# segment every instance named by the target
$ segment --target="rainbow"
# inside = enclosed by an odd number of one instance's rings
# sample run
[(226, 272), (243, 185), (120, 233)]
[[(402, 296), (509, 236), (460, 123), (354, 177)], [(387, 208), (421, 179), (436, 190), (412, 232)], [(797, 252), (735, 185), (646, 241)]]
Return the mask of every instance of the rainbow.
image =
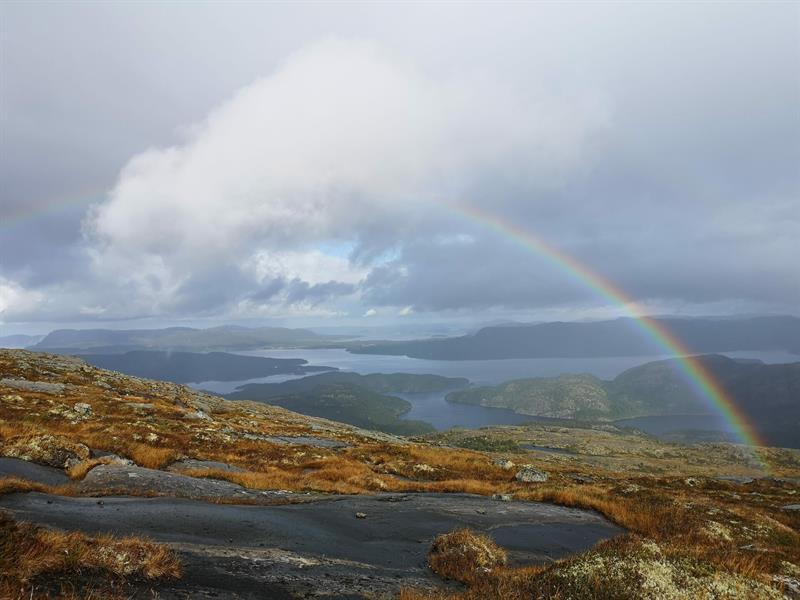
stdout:
[(0, 222), (0, 229), (11, 228), (15, 226), (25, 224), (41, 216), (57, 214), (62, 209), (73, 207), (87, 207), (103, 198), (104, 190), (94, 187), (75, 191), (71, 196), (54, 197), (46, 200), (42, 198), (35, 202), (24, 203), (6, 210)]
[[(648, 316), (638, 304), (621, 289), (573, 257), (536, 235), (498, 216), (472, 206), (451, 205), (456, 212), (471, 220), (487, 226), (502, 236), (543, 258), (582, 285), (590, 289), (609, 302), (622, 308), (634, 321), (640, 330), (668, 354), (675, 356), (678, 367), (690, 384), (707, 398), (733, 429), (741, 441), (748, 446), (754, 447), (766, 445), (745, 415), (730, 396), (686, 346), (659, 322)], [(763, 468), (768, 467), (759, 456)]]

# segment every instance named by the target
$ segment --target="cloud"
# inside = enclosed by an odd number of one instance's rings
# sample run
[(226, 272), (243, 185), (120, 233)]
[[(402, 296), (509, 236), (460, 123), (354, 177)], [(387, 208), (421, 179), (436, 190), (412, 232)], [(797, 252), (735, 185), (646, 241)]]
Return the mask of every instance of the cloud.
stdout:
[[(329, 40), (296, 53), (274, 73), (242, 89), (194, 128), (192, 135), (183, 145), (149, 150), (129, 160), (107, 200), (93, 207), (84, 223), (95, 273), (128, 286), (143, 306), (154, 312), (167, 312), (190, 284), (203, 273), (236, 270), (252, 277), (252, 299), (277, 299), (274, 280), (285, 280), (285, 301), (349, 294), (374, 261), (396, 246), (433, 224), (431, 210), (445, 203), (467, 199), (480, 179), (490, 177), (537, 177), (539, 185), (558, 182), (580, 157), (587, 137), (605, 123), (605, 107), (591, 99), (520, 95), (500, 83), (480, 78), (443, 79), (429, 77), (372, 44)], [(354, 261), (324, 254), (315, 248), (332, 241), (355, 241)], [(456, 234), (447, 243), (464, 241)]]
[[(0, 60), (3, 73), (0, 152), (0, 273), (5, 321), (40, 319), (108, 320), (146, 317), (232, 319), (256, 317), (362, 315), (369, 307), (385, 318), (446, 318), (461, 311), (481, 320), (514, 311), (529, 319), (563, 310), (562, 318), (612, 314), (607, 302), (552, 263), (492, 228), (459, 214), (461, 204), (476, 205), (546, 239), (657, 312), (796, 312), (800, 302), (797, 266), (800, 141), (797, 8), (784, 3), (648, 5), (598, 3), (579, 7), (532, 3), (499, 11), (488, 5), (427, 4), (307, 9), (257, 5), (233, 12), (220, 5), (97, 11), (74, 6), (2, 6)], [(347, 41), (354, 34), (371, 36), (369, 42)], [(330, 31), (347, 39), (323, 39)]]
[(13, 320), (17, 317), (33, 311), (43, 302), (44, 298), (43, 294), (35, 290), (30, 290), (26, 289), (14, 281), (0, 277), (0, 324), (5, 320)]

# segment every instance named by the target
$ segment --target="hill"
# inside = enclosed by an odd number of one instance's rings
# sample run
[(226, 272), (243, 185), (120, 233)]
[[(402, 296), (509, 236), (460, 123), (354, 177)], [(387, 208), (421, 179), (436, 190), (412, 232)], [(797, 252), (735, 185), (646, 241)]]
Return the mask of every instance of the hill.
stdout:
[[(366, 354), (403, 355), (416, 358), (447, 360), (505, 359), (512, 358), (641, 356), (663, 354), (664, 350), (643, 334), (636, 321), (628, 317), (614, 320), (593, 322), (557, 322), (526, 325), (509, 325), (486, 327), (471, 335), (450, 338), (391, 342), (363, 342), (347, 344), (350, 352)], [(705, 318), (659, 318), (655, 320), (677, 338), (694, 354), (729, 352), (743, 350), (781, 350), (800, 353), (800, 318), (788, 316), (719, 319)]]
[(405, 400), (384, 394), (391, 393), (420, 393), (444, 390), (467, 386), (468, 380), (461, 378), (451, 378), (434, 375), (397, 373), (361, 375), (349, 372), (331, 372), (273, 384), (247, 384), (235, 392), (224, 396), (229, 399), (244, 399), (260, 401), (279, 406), (304, 414), (326, 418), (370, 429), (375, 429), (397, 434), (410, 435), (432, 432), (434, 428), (425, 422), (404, 420), (399, 418), (411, 408), (411, 404)]
[(361, 386), (350, 383), (329, 383), (317, 385), (306, 391), (300, 391), (287, 395), (261, 395), (256, 388), (259, 384), (248, 385), (240, 391), (224, 396), (229, 399), (243, 399), (263, 401), (275, 406), (280, 406), (302, 414), (334, 420), (364, 428), (402, 435), (416, 435), (433, 432), (434, 428), (430, 424), (420, 421), (404, 420), (399, 418), (411, 409), (411, 404), (401, 398), (380, 394)]
[(272, 327), (249, 328), (236, 326), (221, 326), (205, 329), (183, 327), (174, 327), (162, 329), (121, 330), (99, 329), (78, 330), (72, 329), (54, 330), (30, 349), (63, 353), (119, 353), (135, 350), (207, 351), (244, 350), (272, 347), (287, 347), (328, 343), (337, 338), (317, 334), (309, 330)]
[[(625, 371), (611, 381), (603, 381), (589, 375), (563, 375), (558, 377), (521, 379), (490, 387), (481, 387), (452, 392), (447, 397), (448, 401), (512, 409), (521, 414), (559, 418), (612, 420), (646, 416), (710, 414), (716, 410), (696, 388), (689, 384), (678, 368), (675, 359), (651, 362)], [(735, 403), (765, 439), (772, 445), (800, 448), (800, 363), (769, 365), (754, 361), (742, 362), (718, 355), (709, 355), (698, 358), (705, 367), (732, 397)]]
[(347, 371), (335, 371), (277, 383), (248, 384), (239, 389), (263, 398), (310, 391), (319, 385), (336, 383), (357, 385), (379, 393), (424, 393), (451, 390), (466, 387), (470, 382), (465, 378), (456, 378), (430, 374), (391, 373), (393, 374), (376, 373), (364, 375)]
[[(679, 446), (606, 425), (601, 428), (541, 425), (454, 431), (411, 440), (299, 414), (260, 402), (230, 401), (172, 383), (141, 379), (93, 367), (74, 357), (0, 349), (0, 597), (17, 598), (215, 598), (328, 596), (402, 598), (406, 600), (520, 600), (532, 598), (623, 598), (706, 597), (708, 590), (723, 590), (722, 598), (789, 598), (797, 576), (800, 541), (796, 491), (800, 468), (800, 452), (773, 448), (752, 449), (730, 444)], [(508, 567), (477, 560), (489, 551)], [(463, 588), (444, 581), (445, 577), (466, 582)], [(771, 475), (765, 478), (760, 461), (768, 463)]]
[(81, 358), (91, 365), (139, 377), (183, 383), (210, 381), (235, 381), (281, 374), (290, 374), (303, 375), (316, 372), (334, 370), (330, 367), (318, 366), (310, 367), (305, 359), (281, 359), (247, 356), (219, 352), (199, 353), (156, 351), (131, 351), (121, 354), (80, 354)]

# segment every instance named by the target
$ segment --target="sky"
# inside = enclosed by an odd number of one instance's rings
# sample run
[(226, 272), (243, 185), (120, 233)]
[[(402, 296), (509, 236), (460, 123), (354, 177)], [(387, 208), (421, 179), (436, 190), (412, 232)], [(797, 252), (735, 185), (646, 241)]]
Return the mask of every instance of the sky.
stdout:
[(800, 4), (790, 2), (682, 3), (216, 3), (50, 3), (6, 1), (0, 5), (0, 333), (40, 333), (56, 325), (134, 327), (173, 323), (247, 323), (317, 325), (607, 318), (624, 312), (552, 264), (465, 213), (471, 207), (511, 222), (572, 256), (616, 285), (652, 314), (800, 314)]

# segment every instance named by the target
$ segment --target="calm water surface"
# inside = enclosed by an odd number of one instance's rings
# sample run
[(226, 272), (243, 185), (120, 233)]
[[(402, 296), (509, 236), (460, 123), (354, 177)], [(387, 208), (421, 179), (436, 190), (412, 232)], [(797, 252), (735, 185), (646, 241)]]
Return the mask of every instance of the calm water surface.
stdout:
[[(397, 373), (434, 374), (451, 377), (465, 377), (475, 385), (495, 385), (509, 380), (530, 377), (554, 376), (566, 373), (588, 373), (603, 379), (612, 379), (625, 370), (645, 363), (671, 357), (667, 356), (640, 356), (593, 358), (549, 358), (449, 361), (420, 359), (398, 356), (352, 354), (342, 349), (266, 349), (262, 350), (237, 352), (242, 355), (278, 358), (304, 358), (311, 365), (333, 367), (362, 374), (377, 373)], [(403, 418), (427, 421), (441, 431), (456, 426), (472, 428), (498, 424), (518, 424), (537, 419), (508, 410), (458, 404), (445, 402), (446, 391), (428, 394), (394, 394), (411, 402), (412, 408)], [(691, 429), (714, 431), (727, 431), (724, 421), (716, 417), (679, 416), (675, 417), (655, 417), (628, 420), (629, 425), (657, 435), (673, 431)], [(210, 381), (191, 384), (195, 388), (222, 394), (231, 393), (242, 385), (252, 383), (276, 383), (299, 377), (294, 375), (279, 375), (239, 381), (227, 382)], [(799, 356), (783, 352), (734, 352), (725, 354), (732, 358), (758, 359), (768, 363), (798, 362)]]

